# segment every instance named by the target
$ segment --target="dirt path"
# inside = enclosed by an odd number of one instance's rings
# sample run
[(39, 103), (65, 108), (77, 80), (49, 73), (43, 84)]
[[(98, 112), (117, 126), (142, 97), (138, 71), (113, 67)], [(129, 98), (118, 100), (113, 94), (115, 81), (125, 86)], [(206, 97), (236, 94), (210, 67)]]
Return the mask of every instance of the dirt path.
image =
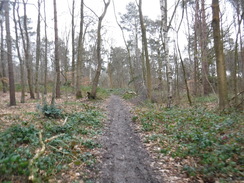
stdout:
[(109, 120), (108, 119), (106, 132), (102, 138), (102, 144), (105, 150), (102, 160), (101, 167), (101, 174), (100, 178), (99, 183), (160, 183), (159, 177), (155, 173), (153, 169), (150, 165), (150, 158), (139, 139), (132, 126), (131, 115), (128, 108), (118, 96), (111, 96), (107, 107)]

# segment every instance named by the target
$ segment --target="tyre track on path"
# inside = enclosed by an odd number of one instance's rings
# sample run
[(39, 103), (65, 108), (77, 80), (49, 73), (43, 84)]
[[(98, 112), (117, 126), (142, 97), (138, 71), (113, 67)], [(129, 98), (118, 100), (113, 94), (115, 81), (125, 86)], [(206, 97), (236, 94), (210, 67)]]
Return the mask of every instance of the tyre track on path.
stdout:
[(128, 107), (124, 103), (120, 97), (114, 95), (109, 98), (109, 102), (107, 107), (108, 113), (108, 120), (106, 125), (106, 129), (105, 133), (102, 138), (102, 145), (104, 149), (102, 160), (100, 167), (100, 177), (98, 181), (100, 183), (160, 183), (163, 182), (158, 180), (159, 176), (155, 173), (153, 169), (150, 165), (150, 158), (148, 154), (140, 141), (140, 139), (134, 130), (132, 126), (131, 115)]

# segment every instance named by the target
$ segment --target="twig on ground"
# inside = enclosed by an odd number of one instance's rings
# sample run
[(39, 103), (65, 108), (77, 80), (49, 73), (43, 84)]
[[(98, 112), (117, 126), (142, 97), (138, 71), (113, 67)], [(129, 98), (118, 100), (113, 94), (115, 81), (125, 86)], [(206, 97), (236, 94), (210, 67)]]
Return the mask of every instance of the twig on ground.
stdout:
[(66, 117), (62, 125), (64, 126), (66, 124), (68, 117)]
[(34, 167), (33, 169), (33, 165), (36, 160), (45, 152), (46, 147), (42, 139), (42, 134), (43, 130), (42, 129), (39, 133), (39, 140), (41, 145), (41, 149), (39, 149), (37, 150), (35, 155), (29, 162), (28, 169), (29, 167), (30, 174), (28, 178), (30, 181), (35, 182), (36, 182), (35, 173), (36, 171)]

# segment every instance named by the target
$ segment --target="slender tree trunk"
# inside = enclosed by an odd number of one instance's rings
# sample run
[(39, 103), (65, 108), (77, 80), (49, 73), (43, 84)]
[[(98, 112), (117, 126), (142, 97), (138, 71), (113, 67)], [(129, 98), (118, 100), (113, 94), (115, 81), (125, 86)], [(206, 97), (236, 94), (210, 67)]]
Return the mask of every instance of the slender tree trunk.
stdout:
[(41, 14), (40, 12), (41, 4), (40, 0), (38, 0), (38, 13), (37, 28), (36, 45), (36, 65), (35, 82), (35, 91), (37, 99), (39, 99), (40, 98), (39, 93), (39, 71), (40, 57), (40, 53), (41, 49), (40, 44), (41, 44), (40, 35), (40, 22), (41, 24), (40, 20)]
[(158, 68), (158, 72), (159, 86), (162, 87), (163, 83), (163, 74), (162, 70), (163, 66), (163, 60), (162, 62), (161, 52), (160, 48), (158, 48), (157, 53)]
[(35, 90), (37, 99), (41, 98), (40, 97), (39, 92), (39, 70), (40, 60), (41, 44), (41, 36), (40, 38), (41, 31), (40, 26), (41, 22), (40, 17), (41, 19), (41, 4), (40, 0), (38, 0), (38, 12), (37, 23), (36, 34), (37, 32), (36, 37), (36, 69), (35, 86)]
[(106, 14), (108, 6), (109, 6), (110, 2), (110, 0), (106, 3), (105, 0), (104, 1), (104, 10), (102, 14), (98, 19), (98, 23), (97, 36), (97, 57), (98, 63), (94, 79), (93, 80), (91, 94), (91, 98), (96, 98), (97, 88), (101, 71), (102, 67), (101, 49), (101, 35), (102, 21), (104, 18)]
[(44, 59), (44, 94), (47, 94), (47, 72), (48, 58), (47, 53), (48, 55), (47, 51), (48, 53), (48, 43), (47, 34), (47, 30), (46, 15), (46, 0), (44, 0), (44, 13), (45, 29), (45, 44)]
[(207, 34), (207, 28), (206, 17), (205, 4), (205, 0), (201, 0), (201, 15), (202, 19), (201, 20), (201, 36), (200, 40), (201, 50), (202, 68), (202, 77), (203, 89), (203, 93), (204, 95), (208, 95), (210, 93), (211, 89), (210, 84), (208, 79), (209, 73), (209, 66), (207, 52), (208, 39)]
[(163, 42), (164, 46), (165, 62), (166, 60), (167, 83), (168, 91), (167, 89), (168, 96), (167, 107), (170, 108), (172, 103), (173, 94), (172, 83), (172, 70), (171, 66), (169, 62), (169, 50), (168, 45), (169, 39), (168, 34), (167, 17), (167, 1), (165, 0), (160, 0), (161, 18), (162, 24), (162, 28), (161, 32), (162, 36), (161, 35)]
[(10, 102), (10, 106), (12, 106), (16, 105), (15, 90), (14, 72), (13, 68), (12, 53), (12, 40), (10, 30), (9, 10), (9, 2), (8, 0), (4, 2), (5, 12), (5, 17), (6, 33), (7, 51), (8, 68), (9, 78), (9, 84)]
[(146, 76), (147, 82), (146, 81), (147, 85), (147, 96), (149, 100), (152, 100), (152, 87), (151, 70), (151, 66), (149, 58), (148, 47), (147, 42), (146, 29), (144, 23), (142, 11), (142, 0), (139, 0), (138, 9), (139, 7), (139, 14), (141, 27), (142, 35), (142, 39), (145, 56), (146, 62), (146, 74), (147, 72)]
[[(20, 68), (21, 82), (21, 103), (25, 103), (25, 78), (24, 80), (25, 76), (24, 67), (24, 62), (21, 55), (19, 47), (19, 43), (18, 28), (18, 24), (16, 19), (15, 8), (17, 2), (16, 1), (16, 0), (15, 1), (15, 2), (13, 6), (13, 15), (15, 27), (15, 32), (16, 40), (15, 42), (17, 51), (20, 64)], [(19, 6), (18, 7), (19, 9)]]
[(71, 65), (72, 69), (72, 89), (74, 93), (75, 79), (75, 29), (74, 20), (75, 16), (74, 18), (75, 8), (75, 0), (73, 0), (72, 5), (72, 26), (71, 24), (72, 28), (71, 26), (72, 30), (71, 29), (72, 33), (72, 67)]
[(109, 80), (109, 87), (112, 88), (113, 88), (113, 78), (112, 74), (113, 74), (112, 64), (110, 63), (108, 63), (107, 74), (108, 72)]
[(193, 72), (194, 76), (194, 92), (193, 90), (194, 95), (198, 95), (198, 46), (199, 24), (199, 15), (198, 17), (199, 9), (199, 0), (196, 0), (195, 5), (196, 3), (195, 7), (194, 28), (194, 74)]
[(186, 88), (188, 101), (190, 106), (192, 105), (192, 103), (189, 89), (187, 81), (187, 78), (184, 64), (180, 50), (178, 40), (178, 34), (177, 36), (177, 47), (179, 54), (180, 59), (182, 68), (184, 81)]
[(27, 22), (26, 3), (27, 4), (25, 1), (26, 0), (23, 0), (24, 10), (24, 24), (25, 38), (24, 37), (23, 33), (22, 35), (22, 39), (25, 39), (26, 38), (26, 45), (24, 46), (25, 54), (25, 60), (27, 71), (27, 78), (29, 87), (30, 97), (32, 99), (36, 98), (35, 97), (34, 95), (33, 82), (33, 78), (32, 63), (32, 59), (30, 57), (30, 44), (28, 31)]
[(3, 22), (1, 18), (0, 22), (1, 34), (1, 55), (0, 55), (2, 70), (2, 85), (3, 93), (6, 93), (7, 91), (7, 78), (5, 66), (4, 51), (4, 44), (3, 29)]
[(219, 4), (219, 0), (212, 0), (212, 11), (213, 17), (212, 24), (213, 28), (214, 44), (216, 60), (217, 69), (218, 85), (219, 102), (219, 106), (220, 110), (224, 110), (227, 107), (228, 103), (228, 95), (227, 86), (226, 71), (224, 58), (223, 47), (223, 42), (221, 41), (220, 30), (220, 20), (219, 15), (220, 11)]
[[(244, 3), (240, 4), (238, 3), (237, 11), (238, 23), (239, 43), (240, 41), (239, 49), (240, 47), (240, 57), (236, 60), (238, 64), (239, 67), (237, 68), (235, 68), (242, 72), (242, 76), (244, 76), (244, 55), (243, 40), (241, 28), (242, 21), (244, 23)], [(244, 77), (240, 77), (239, 80), (237, 77), (236, 85), (237, 88), (236, 91), (237, 94), (238, 92), (238, 90), (240, 91), (244, 91)], [(237, 41), (238, 37), (237, 35), (236, 44), (237, 46), (238, 39)], [(242, 16), (241, 13), (241, 7), (242, 9)], [(238, 53), (236, 53), (237, 54), (236, 58), (237, 56), (238, 58)], [(236, 93), (236, 98), (237, 98), (237, 95)], [(243, 25), (244, 28), (244, 24)], [(238, 61), (239, 59), (239, 63)], [(237, 51), (238, 52), (238, 49)], [(237, 104), (237, 101), (236, 102)]]
[(179, 68), (178, 63), (177, 50), (176, 45), (175, 43), (174, 50), (175, 50), (174, 53), (174, 58), (175, 70), (176, 80), (175, 78), (176, 82), (175, 80), (176, 84), (175, 83), (176, 86), (176, 90), (175, 88), (176, 91), (175, 92), (178, 99), (180, 99), (179, 84)]
[(56, 78), (56, 98), (61, 98), (60, 83), (61, 85), (60, 74), (60, 64), (59, 55), (58, 46), (59, 48), (58, 39), (58, 32), (57, 15), (57, 11), (56, 0), (53, 0), (54, 12), (54, 26), (55, 42), (55, 62)]
[[(145, 87), (147, 83), (147, 76), (146, 78), (147, 74), (146, 71), (145, 56), (144, 46), (143, 42), (141, 42), (142, 44), (142, 49), (141, 54), (139, 58), (140, 58), (142, 68), (142, 72), (143, 86)], [(139, 49), (137, 45), (138, 52), (139, 54)], [(138, 44), (138, 40), (137, 38), (137, 42)]]
[(81, 85), (82, 67), (83, 51), (83, 27), (84, 17), (84, 13), (83, 11), (84, 7), (83, 0), (81, 0), (80, 15), (80, 31), (79, 35), (78, 50), (77, 56), (76, 77), (76, 97), (77, 99), (82, 98)]

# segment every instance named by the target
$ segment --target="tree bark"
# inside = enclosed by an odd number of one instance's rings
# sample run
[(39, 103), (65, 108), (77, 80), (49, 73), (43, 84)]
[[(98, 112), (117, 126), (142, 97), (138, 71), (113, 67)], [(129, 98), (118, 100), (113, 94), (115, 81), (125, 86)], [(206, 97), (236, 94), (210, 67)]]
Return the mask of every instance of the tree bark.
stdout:
[[(16, 2), (17, 4), (16, 0), (15, 1), (15, 2), (13, 6), (13, 16), (15, 27), (15, 32), (16, 40), (15, 42), (17, 51), (20, 64), (20, 68), (21, 82), (21, 103), (25, 103), (25, 78), (24, 80), (25, 76), (24, 67), (24, 62), (21, 55), (19, 47), (19, 42), (18, 29), (17, 25), (18, 25), (16, 18), (15, 10)], [(19, 9), (19, 6), (16, 8)]]
[(103, 0), (104, 4), (104, 10), (101, 16), (97, 18), (99, 19), (98, 21), (97, 38), (97, 48), (96, 53), (97, 51), (97, 57), (98, 63), (94, 79), (93, 80), (91, 93), (91, 98), (96, 98), (97, 89), (100, 75), (102, 67), (101, 49), (101, 35), (102, 21), (104, 18), (106, 14), (108, 7), (110, 3), (110, 0), (107, 1), (109, 2), (105, 2), (105, 0)]
[(45, 29), (45, 44), (44, 59), (44, 92), (43, 90), (44, 94), (47, 94), (47, 72), (48, 58), (47, 54), (48, 46), (47, 31), (47, 25), (46, 21), (47, 23), (46, 16), (46, 0), (44, 0), (44, 13)]
[(198, 16), (199, 12), (199, 0), (196, 0), (195, 14), (194, 21), (195, 21), (194, 24), (194, 92), (193, 90), (194, 95), (198, 95), (198, 79), (199, 81), (198, 74), (199, 67), (198, 56), (198, 46), (199, 30), (199, 14)]
[[(23, 0), (24, 10), (24, 30), (25, 32), (26, 33), (22, 34), (23, 43), (24, 45), (24, 40), (26, 37), (26, 44), (24, 46), (25, 56), (25, 60), (27, 71), (27, 78), (29, 87), (30, 97), (32, 99), (36, 98), (35, 97), (34, 95), (33, 82), (33, 76), (32, 65), (32, 61), (30, 57), (30, 44), (28, 30), (27, 21), (26, 4), (25, 0)], [(24, 34), (25, 34), (25, 38), (24, 39)]]
[(83, 50), (83, 29), (84, 17), (84, 13), (83, 11), (84, 7), (83, 0), (81, 0), (80, 15), (80, 30), (79, 35), (78, 50), (77, 57), (76, 74), (76, 97), (77, 99), (82, 98), (81, 85), (82, 68)]
[(37, 28), (36, 45), (36, 65), (35, 82), (35, 91), (37, 99), (39, 99), (40, 98), (39, 93), (39, 72), (40, 56), (40, 52), (41, 50), (40, 43), (41, 45), (40, 41), (41, 43), (40, 36), (40, 22), (41, 24), (40, 20), (41, 14), (40, 12), (41, 4), (40, 0), (38, 0), (38, 13)]
[(55, 42), (55, 63), (56, 79), (56, 98), (61, 98), (61, 94), (60, 87), (61, 83), (60, 76), (60, 64), (59, 55), (58, 46), (59, 48), (58, 39), (58, 30), (57, 15), (57, 11), (56, 0), (53, 0), (54, 12), (54, 26)]
[(203, 89), (203, 93), (204, 95), (208, 95), (210, 93), (211, 89), (210, 84), (208, 79), (209, 73), (209, 66), (207, 52), (208, 39), (207, 34), (207, 28), (206, 17), (205, 4), (205, 0), (201, 0), (201, 15), (202, 19), (201, 20), (201, 34), (200, 41), (201, 49), (201, 53), (202, 71), (202, 77)]
[(73, 0), (72, 5), (72, 10), (71, 14), (72, 18), (71, 26), (72, 30), (71, 29), (72, 33), (72, 67), (71, 65), (72, 71), (71, 71), (72, 73), (72, 89), (74, 93), (75, 79), (75, 29), (74, 20), (75, 16), (74, 18), (75, 8), (75, 0)]
[(150, 101), (152, 100), (152, 85), (151, 70), (151, 66), (149, 58), (148, 48), (146, 32), (146, 28), (145, 28), (143, 16), (142, 11), (142, 0), (139, 0), (138, 9), (139, 7), (139, 14), (141, 27), (142, 35), (142, 39), (145, 56), (146, 62), (146, 75), (147, 91), (147, 96)]
[(224, 110), (227, 107), (228, 103), (228, 93), (227, 88), (226, 71), (224, 58), (223, 49), (223, 42), (221, 41), (220, 30), (220, 20), (219, 15), (220, 11), (219, 4), (219, 0), (212, 0), (212, 12), (213, 18), (212, 23), (214, 40), (214, 44), (216, 60), (217, 70), (218, 85), (219, 103), (219, 108), (220, 110)]
[(162, 23), (161, 34), (162, 39), (163, 43), (164, 52), (165, 56), (166, 68), (167, 81), (167, 85), (168, 89), (167, 90), (168, 96), (167, 107), (170, 108), (172, 104), (173, 93), (172, 84), (172, 70), (171, 66), (169, 62), (169, 51), (168, 44), (169, 40), (168, 33), (167, 16), (167, 1), (165, 0), (160, 0), (161, 18)]
[(1, 55), (0, 55), (2, 70), (2, 87), (3, 93), (6, 93), (7, 91), (7, 76), (5, 66), (4, 51), (4, 39), (3, 35), (4, 37), (3, 33), (4, 29), (3, 31), (3, 22), (4, 21), (0, 20), (1, 36)]
[(9, 80), (9, 86), (10, 102), (10, 106), (12, 106), (16, 105), (15, 90), (14, 72), (13, 69), (12, 52), (12, 40), (10, 30), (9, 10), (9, 0), (7, 0), (4, 2), (5, 12), (5, 17), (6, 33), (7, 51), (8, 68)]

